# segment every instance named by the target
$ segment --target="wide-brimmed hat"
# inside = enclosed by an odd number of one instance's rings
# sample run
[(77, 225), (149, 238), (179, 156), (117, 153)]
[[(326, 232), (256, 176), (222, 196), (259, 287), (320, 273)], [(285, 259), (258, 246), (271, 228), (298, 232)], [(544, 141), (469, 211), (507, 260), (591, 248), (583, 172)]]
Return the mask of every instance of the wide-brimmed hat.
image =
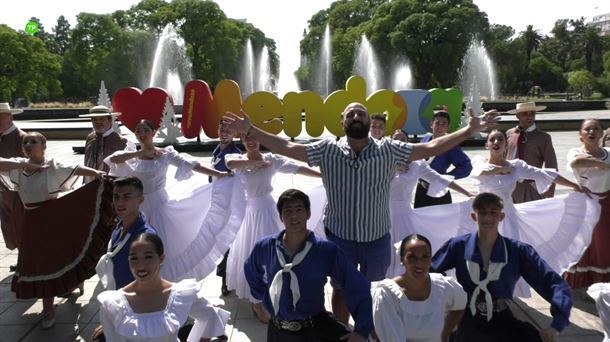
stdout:
[(116, 116), (114, 117), (121, 115), (121, 113), (119, 112), (111, 112), (111, 111), (108, 107), (101, 105), (100, 105), (92, 107), (89, 111), (89, 114), (85, 114), (79, 115), (79, 117), (84, 118), (98, 117), (111, 116)]
[(515, 114), (523, 112), (530, 112), (534, 111), (535, 112), (543, 110), (547, 108), (546, 106), (536, 106), (535, 102), (526, 102), (522, 103), (518, 103), (516, 106), (516, 109), (512, 110), (510, 110), (506, 113)]
[(0, 113), (9, 113), (13, 115), (19, 114), (23, 112), (23, 110), (19, 109), (11, 109), (9, 104), (5, 102), (6, 103), (0, 103)]

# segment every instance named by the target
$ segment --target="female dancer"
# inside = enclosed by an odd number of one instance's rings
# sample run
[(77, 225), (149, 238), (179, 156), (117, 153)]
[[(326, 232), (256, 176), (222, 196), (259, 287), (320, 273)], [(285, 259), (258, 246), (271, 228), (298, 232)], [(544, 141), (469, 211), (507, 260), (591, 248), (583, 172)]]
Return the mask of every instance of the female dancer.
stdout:
[[(237, 188), (231, 180), (221, 180), (208, 184), (207, 179), (193, 177), (193, 171), (216, 177), (224, 177), (227, 173), (208, 168), (193, 160), (187, 160), (175, 151), (172, 146), (158, 148), (153, 145), (153, 139), (157, 131), (154, 125), (149, 120), (143, 120), (136, 126), (135, 134), (142, 147), (139, 151), (118, 151), (104, 160), (110, 167), (110, 174), (117, 176), (136, 176), (143, 182), (145, 199), (140, 208), (149, 224), (156, 228), (166, 247), (166, 256), (162, 273), (164, 278), (174, 281), (190, 277), (200, 279), (208, 275), (215, 267), (216, 261), (221, 257), (233, 238), (239, 225), (230, 221), (232, 210), (240, 198), (239, 193), (232, 197)], [(175, 167), (174, 183), (170, 184), (167, 175), (170, 166)]]
[[(112, 190), (99, 180), (104, 173), (84, 166), (75, 166), (65, 165), (45, 156), (46, 146), (46, 137), (38, 132), (30, 132), (23, 137), (23, 148), (26, 158), (0, 159), (0, 168), (3, 182), (7, 188), (17, 190), (24, 205), (25, 211), (22, 226), (22, 237), (20, 241), (17, 269), (12, 282), (12, 289), (18, 299), (43, 298), (43, 315), (42, 328), (47, 329), (53, 326), (55, 322), (54, 297), (70, 292), (77, 286), (83, 294), (82, 282), (94, 274), (95, 263), (103, 253), (112, 229), (110, 222), (112, 215)], [(58, 193), (71, 190), (79, 176), (99, 177), (97, 180), (58, 200)]]
[(579, 184), (590, 189), (598, 195), (601, 208), (601, 214), (593, 232), (593, 237), (589, 246), (578, 263), (569, 269), (565, 274), (566, 279), (573, 289), (584, 288), (598, 282), (610, 282), (610, 251), (607, 244), (610, 239), (610, 147), (600, 147), (599, 142), (603, 131), (599, 119), (585, 119), (581, 125), (580, 134), (581, 147), (568, 150), (568, 168), (572, 170)]
[[(434, 245), (440, 246), (445, 242), (446, 235), (442, 234), (437, 237), (434, 230), (427, 229), (429, 225), (423, 222), (430, 222), (431, 217), (418, 215), (419, 211), (413, 210), (413, 196), (417, 183), (420, 178), (428, 183), (427, 195), (431, 197), (438, 197), (445, 196), (448, 187), (469, 197), (473, 195), (453, 181), (453, 177), (439, 174), (435, 171), (423, 160), (410, 162), (405, 170), (398, 170), (390, 188), (390, 211), (392, 243), (401, 241), (405, 236), (417, 233), (431, 234)], [(404, 267), (398, 254), (393, 252), (391, 256), (391, 261), (385, 276), (391, 278), (404, 272)], [(393, 139), (407, 142), (407, 135), (400, 130), (396, 130), (393, 135)]]
[[(506, 160), (507, 140), (504, 132), (494, 130), (488, 136), (486, 147), (490, 152), (487, 160), (480, 157), (473, 158), (473, 169), (471, 176), (478, 187), (479, 193), (486, 192), (494, 193), (503, 199), (505, 206), (505, 218), (499, 227), (502, 235), (528, 243), (534, 247), (542, 257), (556, 272), (561, 273), (580, 258), (591, 238), (592, 230), (599, 216), (599, 205), (588, 196), (589, 190), (576, 183), (568, 180), (553, 170), (536, 168), (527, 164), (520, 159)], [(554, 183), (572, 188), (576, 192), (585, 192), (585, 194), (572, 193), (565, 197), (559, 197), (513, 205), (511, 195), (517, 182), (524, 180), (534, 180), (538, 192), (543, 193)], [(462, 231), (472, 232), (476, 228), (472, 224), (467, 227), (461, 227)]]
[(189, 316), (195, 319), (195, 323), (188, 337), (188, 341), (209, 341), (212, 337), (224, 335), (225, 325), (229, 318), (230, 312), (211, 306), (201, 295), (198, 282), (193, 279), (186, 279), (174, 284), (160, 277), (160, 268), (164, 258), (163, 243), (156, 234), (143, 233), (131, 244), (129, 254), (129, 264), (135, 280), (122, 289), (100, 293), (97, 298), (100, 303), (100, 320), (106, 340), (116, 342), (140, 341), (157, 342), (179, 341), (177, 336), (180, 328), (187, 320)]
[(467, 302), (467, 295), (459, 283), (452, 278), (435, 273), (428, 273), (431, 266), (432, 250), (430, 242), (426, 237), (418, 234), (413, 234), (406, 237), (400, 244), (400, 256), (403, 266), (403, 274), (380, 282), (372, 288), (373, 306), (373, 315), (375, 330), (381, 341), (449, 341), (449, 336), (462, 318)]
[(302, 166), (284, 157), (270, 153), (261, 153), (259, 143), (255, 140), (246, 136), (242, 141), (246, 150), (246, 154), (228, 154), (225, 158), (227, 167), (233, 170), (242, 183), (246, 194), (246, 204), (245, 215), (238, 233), (230, 250), (227, 262), (227, 285), (230, 290), (235, 289), (239, 298), (249, 298), (253, 303), (253, 310), (260, 320), (266, 324), (269, 319), (269, 314), (265, 312), (260, 302), (255, 302), (251, 295), (250, 290), (243, 271), (245, 261), (250, 254), (256, 242), (265, 236), (279, 232), (282, 227), (272, 194), (272, 178), (277, 172), (286, 173), (294, 173), (314, 177), (321, 177), (319, 172), (306, 166)]

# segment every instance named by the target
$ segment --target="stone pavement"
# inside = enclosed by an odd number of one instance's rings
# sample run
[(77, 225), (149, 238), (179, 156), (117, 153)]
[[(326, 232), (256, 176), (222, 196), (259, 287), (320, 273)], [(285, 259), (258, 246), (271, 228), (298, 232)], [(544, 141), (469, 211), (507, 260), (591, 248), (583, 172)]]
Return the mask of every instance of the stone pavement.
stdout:
[[(67, 299), (56, 299), (57, 311), (57, 325), (49, 330), (42, 330), (41, 323), (42, 301), (28, 300), (16, 300), (10, 289), (12, 274), (9, 270), (9, 266), (17, 262), (17, 251), (8, 251), (0, 240), (0, 342), (25, 341), (29, 342), (48, 341), (89, 341), (93, 329), (99, 324), (98, 307), (96, 299), (102, 288), (96, 276), (85, 282), (85, 293), (82, 297)], [(220, 278), (210, 274), (205, 280), (204, 289), (207, 298), (215, 305), (221, 306), (231, 312), (231, 319), (226, 329), (226, 334), (231, 342), (265, 341), (266, 327), (255, 319), (251, 312), (249, 303), (244, 300), (238, 300), (233, 294), (226, 297), (220, 297)], [(559, 341), (597, 342), (603, 339), (601, 322), (592, 302), (587, 302), (575, 294), (570, 326), (559, 337)], [(534, 297), (526, 300), (516, 300), (513, 308), (516, 315), (522, 319), (530, 320), (539, 327), (548, 327), (550, 323), (550, 314), (549, 305), (535, 294)], [(577, 132), (551, 132), (559, 161), (560, 172), (566, 176), (566, 155), (568, 149), (579, 145)], [(320, 184), (320, 180), (302, 176), (282, 175), (275, 178), (273, 184), (275, 197), (288, 188), (294, 187), (306, 191)], [(48, 141), (47, 154), (65, 162), (81, 163), (83, 156), (72, 153), (72, 146), (82, 146), (84, 141), (63, 141)], [(193, 153), (194, 156), (207, 165), (210, 163), (210, 153)], [(481, 147), (470, 147), (465, 149), (470, 156), (487, 152)], [(467, 180), (461, 180), (457, 182), (466, 188), (473, 189), (471, 182)], [(326, 307), (330, 308), (329, 295), (331, 289), (327, 286)], [(459, 201), (464, 199), (460, 194), (454, 194), (455, 201)], [(566, 188), (558, 187), (558, 194), (567, 192)]]

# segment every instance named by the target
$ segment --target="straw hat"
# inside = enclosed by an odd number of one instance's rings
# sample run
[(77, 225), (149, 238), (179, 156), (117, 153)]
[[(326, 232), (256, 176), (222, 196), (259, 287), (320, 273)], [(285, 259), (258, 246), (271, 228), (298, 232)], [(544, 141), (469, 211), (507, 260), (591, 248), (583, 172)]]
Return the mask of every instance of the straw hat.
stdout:
[(5, 102), (6, 103), (0, 103), (0, 114), (2, 114), (6, 113), (14, 115), (19, 114), (23, 112), (23, 110), (19, 109), (11, 109), (9, 104)]
[(519, 103), (516, 105), (516, 109), (508, 111), (507, 113), (514, 114), (525, 112), (535, 112), (543, 110), (547, 108), (546, 106), (536, 106), (535, 102), (527, 102), (523, 103)]
[(112, 116), (116, 117), (122, 114), (119, 112), (111, 112), (111, 111), (108, 107), (100, 105), (91, 108), (89, 111), (90, 114), (85, 114), (79, 115), (79, 117), (84, 118)]

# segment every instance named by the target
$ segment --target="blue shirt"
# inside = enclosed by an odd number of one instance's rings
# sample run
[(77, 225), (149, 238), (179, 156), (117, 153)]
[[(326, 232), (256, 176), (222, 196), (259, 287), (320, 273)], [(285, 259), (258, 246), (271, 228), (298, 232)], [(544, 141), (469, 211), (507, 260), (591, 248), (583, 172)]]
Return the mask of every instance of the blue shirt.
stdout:
[[(462, 150), (460, 146), (456, 146), (445, 152), (435, 156), (430, 165), (430, 167), (439, 173), (453, 176), (456, 179), (460, 179), (469, 176), (472, 169), (471, 161), (467, 155)], [(431, 134), (424, 135), (420, 142), (428, 142), (433, 139)], [(446, 170), (453, 164), (454, 168), (449, 172)]]
[[(244, 269), (246, 278), (249, 284), (252, 296), (257, 299), (262, 300), (267, 310), (275, 317), (282, 320), (301, 320), (308, 319), (324, 311), (324, 289), (328, 275), (335, 281), (339, 283), (345, 293), (346, 303), (355, 321), (355, 332), (366, 338), (373, 329), (372, 308), (372, 300), (370, 290), (370, 284), (364, 277), (346, 258), (343, 253), (336, 245), (329, 241), (319, 239), (310, 231), (306, 239), (312, 243), (312, 247), (301, 263), (293, 267), (292, 271), (297, 275), (301, 297), (294, 308), (292, 300), (292, 293), (290, 289), (290, 275), (284, 271), (278, 314), (274, 316), (274, 312), (270, 299), (268, 290), (271, 282), (276, 273), (281, 269), (276, 252), (277, 248), (283, 254), (287, 263), (293, 262), (282, 242), (284, 231), (277, 234), (265, 237), (256, 244), (250, 256), (246, 261)], [(297, 253), (305, 247), (304, 242)]]
[[(538, 254), (532, 246), (522, 242), (504, 237), (499, 235), (494, 245), (490, 258), (490, 262), (507, 262), (501, 271), (499, 280), (489, 282), (488, 289), (494, 299), (512, 299), (515, 286), (521, 276), (535, 291), (551, 304), (551, 314), (553, 318), (551, 326), (558, 331), (562, 331), (569, 323), (569, 317), (572, 304), (571, 292), (566, 281), (549, 266)], [(487, 274), (483, 269), (483, 259), (477, 244), (477, 233), (472, 233), (450, 239), (435, 254), (432, 261), (432, 272), (442, 272), (455, 268), (457, 279), (470, 298), (476, 286), (471, 279), (466, 264), (466, 260), (470, 260), (479, 264), (480, 268), (480, 280), (486, 279)], [(502, 240), (504, 241), (508, 255), (506, 260)]]
[[(242, 152), (235, 144), (233, 141), (227, 147), (222, 150), (220, 148), (220, 144), (214, 149), (213, 154), (212, 160), (211, 160), (213, 168), (217, 170), (227, 172), (231, 170), (227, 168), (225, 162), (225, 155), (234, 153), (237, 154), (241, 154)], [(209, 177), (209, 181), (212, 182), (212, 177)]]
[[(129, 253), (129, 248), (131, 244), (139, 235), (144, 233), (157, 234), (157, 231), (151, 226), (147, 224), (141, 214), (132, 225), (126, 233), (131, 234), (127, 242), (119, 252), (112, 258), (113, 266), (113, 273), (116, 285), (116, 289), (119, 289), (127, 285), (135, 280), (129, 267), (128, 257)], [(118, 240), (121, 236), (121, 230), (124, 222), (120, 221), (114, 230), (111, 237), (112, 252), (122, 240)]]

